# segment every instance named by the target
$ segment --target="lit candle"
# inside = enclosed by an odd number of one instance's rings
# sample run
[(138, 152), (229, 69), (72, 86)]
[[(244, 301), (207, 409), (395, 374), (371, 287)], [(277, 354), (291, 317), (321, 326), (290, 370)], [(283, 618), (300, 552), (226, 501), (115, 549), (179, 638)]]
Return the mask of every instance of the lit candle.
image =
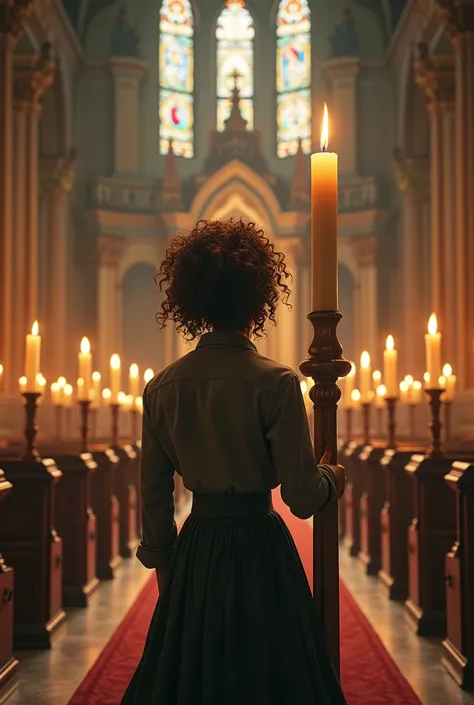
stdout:
[(398, 353), (395, 347), (395, 341), (392, 335), (388, 335), (385, 344), (385, 349), (383, 355), (383, 370), (385, 386), (387, 387), (387, 397), (394, 399), (398, 396)]
[(426, 389), (429, 389), (431, 385), (431, 378), (429, 373), (427, 372), (425, 372), (423, 376), (424, 385)]
[(321, 152), (311, 155), (311, 221), (312, 263), (312, 309), (317, 310), (336, 311), (338, 307), (338, 257), (337, 246), (338, 224), (338, 154), (328, 152), (329, 130), (329, 122), (327, 106), (325, 103), (321, 139)]
[(120, 391), (121, 383), (121, 362), (120, 358), (118, 354), (113, 354), (110, 360), (110, 379), (111, 401), (113, 403), (118, 403), (118, 395)]
[(437, 381), (441, 373), (441, 334), (437, 329), (437, 319), (436, 314), (433, 313), (430, 318), (428, 324), (428, 332), (425, 336), (426, 357), (427, 369), (432, 385), (436, 379)]
[(377, 370), (375, 370), (372, 374), (373, 388), (376, 393), (377, 388), (381, 383), (382, 379), (382, 375), (381, 371)]
[(453, 374), (452, 366), (448, 363), (443, 366), (442, 372), (446, 380), (446, 390), (442, 400), (445, 402), (451, 402), (455, 399), (456, 385), (457, 380), (456, 375)]
[(408, 403), (409, 401), (409, 387), (406, 381), (402, 381), (399, 386), (400, 392), (400, 399), (401, 403)]
[(129, 375), (129, 392), (134, 398), (139, 396), (139, 369), (138, 365), (134, 363), (130, 366)]
[(340, 380), (341, 385), (342, 389), (342, 400), (343, 408), (351, 408), (351, 395), (354, 388), (356, 371), (356, 366), (352, 361), (351, 365), (351, 369), (348, 375)]
[(143, 400), (141, 396), (140, 396), (135, 399), (135, 405), (138, 410), (142, 415), (143, 413)]
[(359, 409), (360, 405), (361, 398), (361, 394), (359, 390), (357, 389), (353, 389), (351, 393), (351, 407), (355, 410)]
[(92, 399), (94, 408), (96, 408), (100, 405), (101, 397), (101, 373), (95, 370), (92, 374)]
[(105, 405), (109, 405), (111, 403), (112, 393), (110, 389), (105, 387), (102, 391), (102, 398)]
[(78, 400), (85, 400), (86, 398), (84, 391), (85, 384), (84, 383), (84, 379), (80, 377), (80, 378), (77, 379), (77, 396)]
[(81, 342), (79, 356), (78, 354), (79, 372), (78, 376), (83, 380), (83, 384), (78, 392), (80, 392), (79, 396), (79, 400), (86, 400), (90, 398), (90, 394), (92, 383), (92, 362), (91, 347), (88, 338), (84, 337)]
[(155, 373), (154, 372), (151, 368), (149, 368), (145, 370), (144, 375), (144, 381), (146, 385), (152, 379), (153, 379)]
[(56, 382), (52, 384), (51, 385), (51, 400), (53, 405), (55, 406), (59, 406), (61, 402), (61, 389), (58, 383)]
[(23, 376), (19, 378), (19, 388), (21, 393), (25, 393), (26, 392), (27, 384), (27, 378), (24, 376)]
[(26, 348), (25, 371), (25, 376), (27, 380), (25, 391), (32, 392), (36, 391), (36, 378), (40, 371), (41, 338), (39, 334), (39, 326), (37, 321), (35, 321), (32, 327), (31, 334), (26, 335)]
[(71, 407), (73, 399), (73, 388), (70, 384), (66, 384), (63, 389), (63, 395), (64, 405), (67, 407)]
[(378, 386), (376, 390), (375, 403), (376, 408), (380, 408), (378, 409), (384, 408), (385, 404), (385, 398), (387, 395), (387, 391), (386, 386), (382, 384)]
[(414, 380), (411, 386), (410, 391), (410, 403), (413, 405), (418, 405), (422, 403), (423, 397), (423, 386), (421, 382), (417, 380)]
[(366, 351), (364, 351), (361, 356), (360, 363), (360, 385), (361, 403), (370, 403), (372, 398), (371, 379), (371, 361), (370, 354)]
[(119, 391), (118, 395), (117, 396), (117, 402), (121, 407), (125, 406), (126, 402), (126, 395), (123, 391)]
[(38, 373), (36, 377), (35, 386), (35, 391), (39, 393), (43, 394), (46, 386), (46, 380), (42, 374), (43, 373)]
[(4, 391), (3, 390), (3, 373), (4, 369), (2, 364), (0, 364), (0, 392)]

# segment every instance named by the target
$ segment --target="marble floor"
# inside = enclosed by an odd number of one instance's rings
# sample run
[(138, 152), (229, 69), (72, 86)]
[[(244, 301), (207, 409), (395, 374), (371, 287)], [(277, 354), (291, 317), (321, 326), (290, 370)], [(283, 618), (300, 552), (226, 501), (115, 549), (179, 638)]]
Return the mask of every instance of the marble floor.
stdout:
[[(41, 652), (26, 652), (17, 654), (21, 662), (18, 687), (6, 701), (6, 705), (66, 705), (78, 685), (82, 680), (134, 600), (150, 574), (134, 559), (124, 562), (115, 580), (101, 585), (95, 598), (87, 610), (72, 610), (51, 651)], [(418, 638), (405, 623), (402, 606), (388, 601), (382, 588), (376, 579), (367, 577), (358, 561), (347, 556), (345, 552), (341, 550), (341, 576), (356, 598), (367, 617), (379, 634), (385, 646), (425, 705), (474, 705), (474, 694), (467, 694), (460, 690), (446, 673), (440, 663), (440, 645), (437, 641)]]

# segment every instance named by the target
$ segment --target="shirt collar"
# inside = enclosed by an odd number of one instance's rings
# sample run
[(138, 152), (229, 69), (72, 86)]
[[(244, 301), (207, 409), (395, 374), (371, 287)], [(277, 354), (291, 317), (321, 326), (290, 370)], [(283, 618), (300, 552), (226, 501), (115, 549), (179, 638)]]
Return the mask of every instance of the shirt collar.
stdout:
[(245, 348), (257, 352), (256, 346), (245, 336), (241, 334), (232, 332), (214, 331), (202, 335), (196, 348), (223, 345)]

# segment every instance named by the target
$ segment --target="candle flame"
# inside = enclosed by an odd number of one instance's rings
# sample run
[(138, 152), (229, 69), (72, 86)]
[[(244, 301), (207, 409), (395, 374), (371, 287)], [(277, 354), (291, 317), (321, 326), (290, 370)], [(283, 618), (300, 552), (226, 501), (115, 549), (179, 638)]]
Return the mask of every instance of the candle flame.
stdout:
[(124, 392), (122, 391), (120, 391), (117, 396), (117, 402), (120, 404), (124, 404), (126, 400), (126, 396)]
[(135, 363), (133, 363), (130, 367), (130, 376), (133, 378), (137, 378), (139, 374), (139, 368), (137, 364)]
[(148, 368), (144, 373), (144, 379), (145, 383), (148, 383), (154, 376), (154, 371), (150, 368)]
[(408, 392), (409, 388), (409, 386), (406, 381), (402, 381), (399, 386), (401, 392)]
[(97, 383), (101, 381), (101, 376), (100, 372), (96, 371), (94, 371), (92, 375), (92, 380)]
[(89, 340), (87, 337), (83, 337), (81, 341), (80, 348), (81, 353), (84, 354), (89, 354), (91, 350), (91, 348)]
[(438, 378), (438, 383), (442, 389), (443, 388), (446, 386), (446, 377), (442, 375)]
[(110, 365), (112, 369), (116, 370), (120, 369), (121, 365), (121, 363), (119, 355), (115, 353), (111, 357), (110, 361)]
[(387, 392), (386, 386), (382, 384), (377, 387), (376, 393), (378, 397), (382, 398), (386, 396)]
[(358, 389), (354, 389), (351, 393), (351, 400), (356, 402), (360, 401), (361, 397), (361, 394), (359, 390)]
[(413, 389), (418, 391), (419, 390), (422, 388), (422, 384), (419, 380), (415, 380), (413, 383)]
[(412, 386), (414, 380), (413, 376), (409, 375), (406, 375), (404, 380), (407, 384), (408, 386)]
[(108, 400), (111, 398), (112, 394), (110, 389), (106, 388), (102, 390), (102, 396), (104, 400)]
[(82, 378), (78, 378), (77, 381), (77, 386), (81, 388), (84, 386), (84, 379)]
[(36, 383), (40, 386), (45, 386), (46, 382), (46, 381), (42, 373), (38, 373), (36, 376)]
[(430, 383), (431, 379), (430, 373), (429, 372), (425, 372), (423, 378), (425, 383), (428, 384)]
[(64, 388), (64, 394), (68, 396), (71, 396), (73, 392), (73, 389), (71, 385), (70, 384), (66, 384)]
[(429, 320), (428, 325), (428, 333), (433, 336), (436, 335), (438, 326), (436, 313), (432, 313)]
[(135, 399), (135, 404), (138, 409), (143, 408), (143, 400), (141, 396), (140, 396)]
[(64, 388), (66, 385), (66, 378), (62, 376), (58, 378), (57, 383), (60, 388)]
[(452, 376), (453, 372), (452, 367), (449, 363), (446, 363), (443, 367), (442, 373), (444, 377), (448, 378)]
[(374, 382), (380, 382), (382, 378), (382, 374), (379, 370), (375, 370), (372, 375), (372, 378)]
[(360, 362), (361, 366), (362, 367), (366, 369), (370, 367), (371, 360), (370, 355), (367, 351), (363, 351), (361, 355), (361, 358)]
[(394, 350), (395, 345), (394, 341), (394, 337), (391, 335), (389, 335), (386, 340), (386, 350)]
[(21, 388), (25, 387), (27, 383), (27, 379), (26, 376), (23, 376), (19, 378), (19, 384)]
[(34, 336), (38, 336), (39, 332), (39, 326), (38, 321), (35, 321), (32, 326), (31, 333)]
[(324, 103), (324, 109), (322, 126), (321, 135), (321, 151), (325, 152), (328, 148), (329, 134), (329, 118), (327, 105), (328, 104)]
[(51, 392), (55, 393), (59, 392), (60, 388), (57, 382), (55, 382), (51, 384)]

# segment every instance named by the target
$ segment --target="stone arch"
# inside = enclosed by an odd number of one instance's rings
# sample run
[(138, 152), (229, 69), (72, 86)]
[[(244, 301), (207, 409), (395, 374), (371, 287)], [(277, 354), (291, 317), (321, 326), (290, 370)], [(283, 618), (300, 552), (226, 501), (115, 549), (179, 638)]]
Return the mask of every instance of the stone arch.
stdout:
[(130, 237), (124, 244), (123, 254), (119, 262), (117, 276), (118, 282), (122, 283), (130, 269), (138, 265), (149, 265), (153, 267), (157, 270), (159, 264), (160, 248), (155, 240), (147, 239), (140, 241), (136, 241)]

